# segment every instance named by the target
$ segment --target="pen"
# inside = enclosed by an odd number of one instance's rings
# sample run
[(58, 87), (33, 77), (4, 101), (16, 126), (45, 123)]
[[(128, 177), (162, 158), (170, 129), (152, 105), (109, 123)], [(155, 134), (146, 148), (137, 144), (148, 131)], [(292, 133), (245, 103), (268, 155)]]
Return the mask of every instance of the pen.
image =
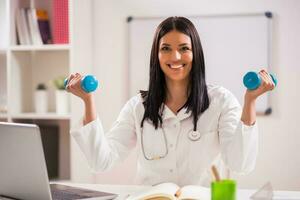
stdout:
[(181, 189), (178, 189), (176, 193), (175, 192), (175, 197), (177, 197), (178, 198), (181, 194)]
[(212, 165), (211, 170), (212, 170), (212, 174), (216, 182), (217, 180), (217, 182), (220, 181), (220, 176), (216, 167), (214, 166), (216, 165)]

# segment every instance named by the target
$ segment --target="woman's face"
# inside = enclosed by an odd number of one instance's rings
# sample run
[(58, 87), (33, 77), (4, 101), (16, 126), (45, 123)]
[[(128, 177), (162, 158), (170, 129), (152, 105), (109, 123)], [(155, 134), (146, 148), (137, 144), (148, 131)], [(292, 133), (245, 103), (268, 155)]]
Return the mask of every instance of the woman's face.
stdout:
[(165, 73), (166, 80), (177, 81), (184, 81), (184, 80), (188, 81), (190, 72), (192, 67), (193, 54), (191, 40), (189, 36), (180, 32), (173, 30), (168, 33), (161, 38), (159, 42), (159, 51), (158, 55), (161, 69)]

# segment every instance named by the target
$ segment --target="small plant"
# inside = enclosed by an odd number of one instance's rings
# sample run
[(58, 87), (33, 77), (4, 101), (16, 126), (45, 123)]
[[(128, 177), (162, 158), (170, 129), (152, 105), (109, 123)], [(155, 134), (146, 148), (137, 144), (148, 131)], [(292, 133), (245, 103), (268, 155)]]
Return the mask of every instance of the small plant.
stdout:
[(61, 77), (57, 77), (57, 78), (53, 80), (54, 85), (56, 88), (56, 89), (60, 90), (64, 90), (65, 89), (64, 82), (64, 81), (66, 77), (60, 76)]
[(39, 83), (36, 88), (36, 90), (46, 90), (47, 88), (45, 84), (43, 83)]

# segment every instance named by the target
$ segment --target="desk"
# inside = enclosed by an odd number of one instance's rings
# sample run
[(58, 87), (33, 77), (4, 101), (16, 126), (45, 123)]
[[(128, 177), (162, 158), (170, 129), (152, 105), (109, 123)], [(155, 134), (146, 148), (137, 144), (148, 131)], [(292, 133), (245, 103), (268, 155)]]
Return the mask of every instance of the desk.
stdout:
[[(81, 187), (83, 188), (95, 190), (109, 192), (117, 194), (119, 194), (119, 197), (115, 200), (124, 200), (128, 195), (140, 190), (143, 189), (149, 188), (149, 186), (126, 185), (113, 185), (93, 184), (87, 184), (67, 183), (57, 183), (59, 184), (63, 184), (76, 187)], [(281, 200), (300, 200), (300, 191), (275, 191), (274, 194), (274, 198), (272, 199)], [(250, 200), (250, 196), (257, 191), (253, 190), (239, 189), (237, 195), (237, 200)]]

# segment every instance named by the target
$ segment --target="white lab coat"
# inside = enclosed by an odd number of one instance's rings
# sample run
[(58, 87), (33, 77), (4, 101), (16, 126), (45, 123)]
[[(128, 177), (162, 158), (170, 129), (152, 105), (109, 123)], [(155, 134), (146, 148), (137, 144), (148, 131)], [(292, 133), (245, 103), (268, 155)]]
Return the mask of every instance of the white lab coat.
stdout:
[(212, 163), (228, 168), (233, 171), (243, 173), (247, 173), (254, 169), (258, 150), (258, 136), (257, 123), (251, 126), (244, 125), (241, 121), (241, 107), (235, 97), (227, 90), (223, 87), (208, 85), (208, 93), (210, 101), (209, 108), (202, 114), (197, 123), (197, 129), (201, 135), (200, 139), (196, 141), (191, 141), (188, 136), (189, 132), (193, 130), (193, 120), (191, 112), (186, 113), (186, 109), (182, 109), (175, 115), (166, 105), (163, 112), (163, 130), (160, 128), (156, 130), (152, 124), (147, 121), (144, 122), (143, 134), (144, 148), (146, 155), (150, 157), (164, 154), (166, 150), (165, 146), (165, 142), (162, 131), (165, 130), (168, 153), (164, 158), (157, 160), (146, 160), (143, 154), (141, 146), (141, 129), (140, 125), (144, 112), (144, 108), (140, 94), (130, 99), (125, 105), (121, 111), (117, 120), (109, 132), (105, 133), (102, 127), (101, 122), (98, 118), (85, 126), (71, 130), (71, 133), (77, 142), (86, 157), (89, 164), (95, 171), (103, 171), (109, 169), (119, 162), (125, 159), (132, 149), (137, 145), (137, 164), (136, 183), (141, 184), (151, 185), (163, 182), (174, 182), (181, 186), (189, 184), (196, 184), (208, 186), (210, 180), (210, 168)]

